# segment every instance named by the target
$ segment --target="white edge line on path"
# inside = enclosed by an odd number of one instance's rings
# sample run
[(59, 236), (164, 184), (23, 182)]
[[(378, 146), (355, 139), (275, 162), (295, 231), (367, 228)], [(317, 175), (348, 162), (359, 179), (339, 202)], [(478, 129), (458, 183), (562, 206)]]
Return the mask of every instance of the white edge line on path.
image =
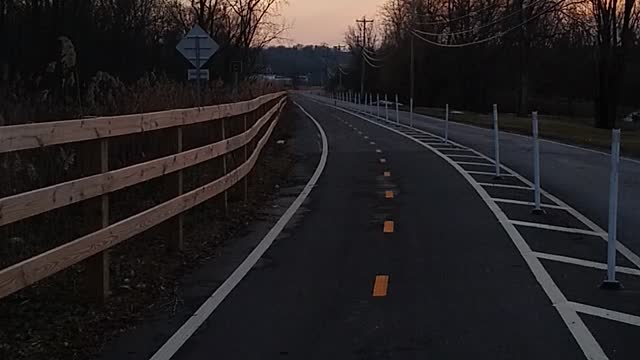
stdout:
[[(315, 100), (317, 102), (350, 114), (407, 138), (432, 151), (446, 161), (460, 173), (477, 192), (497, 218), (528, 265), (534, 276), (554, 305), (567, 304), (567, 299), (555, 283), (540, 261), (534, 254), (524, 239), (497, 204), (491, 198), (484, 188), (479, 185), (471, 175), (467, 173), (460, 165), (434, 149), (430, 146), (419, 141), (404, 133), (371, 120), (356, 113)], [(567, 306), (555, 306), (556, 309), (588, 360), (595, 360), (608, 359), (601, 347), (574, 309)]]
[(303, 190), (294, 201), (274, 226), (265, 236), (258, 245), (225, 281), (215, 291), (200, 307), (172, 336), (151, 358), (151, 360), (170, 360), (186, 342), (209, 317), (246, 275), (271, 245), (287, 224), (311, 192), (324, 170), (328, 156), (328, 142), (326, 134), (321, 126), (304, 108), (294, 101), (297, 106), (311, 119), (317, 128), (322, 138), (322, 153), (320, 161), (313, 175)]

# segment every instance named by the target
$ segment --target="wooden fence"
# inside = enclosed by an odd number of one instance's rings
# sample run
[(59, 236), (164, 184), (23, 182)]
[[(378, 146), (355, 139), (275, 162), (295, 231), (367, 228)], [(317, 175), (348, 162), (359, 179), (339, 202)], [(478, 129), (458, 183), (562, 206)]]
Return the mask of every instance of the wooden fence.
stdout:
[[(99, 199), (99, 229), (32, 257), (0, 270), (0, 299), (84, 260), (87, 261), (92, 288), (98, 298), (105, 298), (109, 291), (109, 268), (108, 249), (169, 219), (176, 219), (177, 235), (171, 239), (170, 249), (180, 250), (183, 246), (182, 213), (222, 193), (226, 204), (227, 190), (244, 179), (244, 193), (247, 197), (246, 179), (276, 125), (286, 99), (286, 93), (281, 92), (262, 96), (249, 101), (198, 108), (174, 110), (150, 113), (30, 124), (0, 127), (0, 154), (41, 148), (56, 145), (81, 142), (97, 145), (93, 161), (98, 165), (95, 174), (0, 198), (0, 227), (24, 220), (53, 210), (92, 199)], [(154, 179), (174, 176), (175, 192), (171, 199), (111, 224), (109, 217), (110, 193)], [(152, 137), (161, 129), (176, 129), (170, 155), (109, 171), (111, 142), (120, 136), (136, 134)], [(183, 170), (219, 157), (223, 160), (223, 175), (208, 183), (183, 193)], [(222, 136), (220, 141), (183, 151), (183, 128), (198, 123), (220, 123)], [(227, 155), (235, 151), (244, 152), (243, 161), (232, 169), (227, 169)], [(236, 134), (225, 129), (225, 123), (229, 129), (234, 125), (241, 130)]]

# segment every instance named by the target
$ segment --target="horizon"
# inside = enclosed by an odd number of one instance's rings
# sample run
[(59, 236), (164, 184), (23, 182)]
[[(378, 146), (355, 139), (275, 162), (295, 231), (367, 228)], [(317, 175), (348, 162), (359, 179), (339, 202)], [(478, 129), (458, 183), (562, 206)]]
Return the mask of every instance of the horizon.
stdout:
[[(283, 36), (289, 40), (281, 41), (271, 46), (285, 45), (290, 46), (299, 44), (304, 45), (320, 45), (325, 44), (332, 46), (343, 44), (347, 26), (355, 24), (356, 19), (365, 16), (372, 18), (378, 14), (379, 8), (386, 0), (351, 0), (347, 1), (337, 0), (329, 0), (309, 2), (305, 0), (289, 0), (289, 4), (283, 6), (281, 14), (286, 22), (291, 24), (291, 28)], [(328, 24), (327, 19), (332, 19)], [(336, 8), (341, 9), (336, 12)]]

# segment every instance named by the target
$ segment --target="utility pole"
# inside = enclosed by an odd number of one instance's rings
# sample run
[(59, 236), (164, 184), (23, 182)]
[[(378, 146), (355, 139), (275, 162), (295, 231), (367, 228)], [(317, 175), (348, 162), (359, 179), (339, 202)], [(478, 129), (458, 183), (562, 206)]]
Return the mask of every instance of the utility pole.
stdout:
[(362, 58), (361, 81), (360, 94), (364, 94), (365, 71), (366, 67), (365, 56), (364, 52), (366, 48), (367, 44), (367, 36), (366, 29), (368, 23), (373, 23), (373, 20), (367, 20), (365, 15), (361, 20), (356, 20), (356, 23), (362, 23), (362, 44), (361, 49), (362, 55), (361, 53)]
[(335, 46), (336, 50), (337, 50), (335, 58), (337, 64), (339, 76), (339, 88), (341, 91), (343, 87), (342, 84), (342, 70), (340, 62), (340, 57), (342, 49), (342, 46), (340, 45)]

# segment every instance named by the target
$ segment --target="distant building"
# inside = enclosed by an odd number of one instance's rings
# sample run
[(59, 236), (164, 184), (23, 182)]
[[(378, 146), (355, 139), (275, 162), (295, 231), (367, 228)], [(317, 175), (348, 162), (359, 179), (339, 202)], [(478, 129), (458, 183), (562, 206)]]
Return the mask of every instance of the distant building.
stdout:
[(281, 76), (273, 74), (257, 74), (256, 78), (261, 80), (273, 83), (274, 85), (283, 86), (288, 88), (293, 86), (293, 79), (289, 77)]

